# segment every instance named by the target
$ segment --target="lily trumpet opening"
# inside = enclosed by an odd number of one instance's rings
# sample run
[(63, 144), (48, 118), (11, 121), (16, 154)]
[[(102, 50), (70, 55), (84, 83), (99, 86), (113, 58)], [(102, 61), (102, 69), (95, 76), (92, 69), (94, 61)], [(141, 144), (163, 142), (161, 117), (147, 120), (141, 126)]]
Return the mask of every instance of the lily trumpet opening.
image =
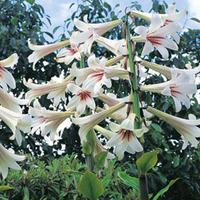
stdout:
[(68, 65), (75, 59), (79, 61), (81, 60), (81, 54), (79, 48), (76, 44), (71, 44), (71, 47), (70, 48), (66, 48), (62, 49), (61, 50), (57, 55), (55, 60), (59, 63), (66, 63), (64, 64)]
[(163, 83), (147, 85), (144, 85), (140, 87), (141, 91), (146, 91), (163, 94), (163, 95), (170, 96), (173, 98), (175, 104), (176, 112), (179, 112), (181, 109), (183, 104), (184, 105), (185, 105), (188, 110), (190, 107), (190, 99), (189, 95), (194, 94), (197, 92), (197, 87), (195, 84), (195, 82), (192, 76), (192, 80), (190, 75), (186, 73), (177, 74), (177, 73), (175, 70), (174, 73), (172, 75), (172, 79), (169, 81)]
[(74, 22), (75, 25), (80, 31), (73, 32), (71, 37), (70, 39), (71, 43), (76, 44), (81, 44), (81, 51), (85, 54), (90, 54), (92, 45), (95, 40), (95, 36), (98, 35), (102, 35), (111, 29), (117, 26), (118, 25), (122, 24), (122, 20), (116, 20), (109, 22), (93, 24), (94, 23), (87, 23), (82, 21), (78, 19), (75, 19)]
[(72, 92), (74, 96), (72, 98), (69, 102), (67, 106), (67, 108), (74, 107), (76, 107), (76, 111), (77, 111), (79, 115), (83, 114), (85, 111), (87, 105), (90, 109), (94, 110), (96, 106), (93, 98), (97, 96), (93, 93), (93, 91), (87, 88), (82, 87), (82, 88), (72, 83), (69, 83), (67, 87), (69, 91), (71, 91)]
[(128, 153), (135, 154), (136, 152), (140, 152), (143, 151), (143, 147), (142, 146), (138, 140), (137, 137), (141, 137), (142, 136), (144, 132), (143, 129), (134, 129), (135, 114), (131, 113), (125, 120), (124, 119), (120, 125), (119, 125), (115, 123), (111, 122), (109, 127), (113, 133), (113, 135), (107, 143), (106, 146), (110, 147), (114, 146), (115, 147), (114, 151), (120, 160), (122, 160), (124, 156), (124, 152), (127, 151)]
[[(176, 26), (177, 30), (179, 30), (181, 26), (180, 25), (178, 22), (180, 20), (186, 15), (186, 11), (184, 10), (177, 12), (176, 11), (176, 6), (174, 4), (170, 4), (168, 7), (167, 12), (166, 14), (159, 14), (160, 18), (161, 17), (163, 24), (162, 26), (169, 25), (167, 24), (174, 23)], [(130, 13), (130, 16), (134, 18), (135, 17), (139, 17), (147, 21), (151, 21), (153, 13), (148, 13), (135, 10)], [(178, 42), (179, 42), (180, 37), (177, 35), (175, 35), (174, 39)]]
[(66, 111), (57, 111), (47, 110), (41, 106), (37, 100), (34, 102), (34, 106), (29, 108), (29, 114), (34, 117), (33, 118), (31, 126), (32, 128), (31, 133), (33, 133), (40, 130), (41, 131), (41, 135), (44, 136), (50, 134), (50, 140), (54, 141), (56, 135), (59, 135), (59, 133), (63, 134), (62, 133), (69, 123), (69, 117), (70, 117), (76, 113), (70, 110)]
[(70, 74), (77, 79), (75, 81), (77, 85), (79, 85), (83, 84), (83, 86), (94, 91), (95, 94), (99, 92), (103, 85), (104, 85), (109, 88), (111, 87), (111, 79), (116, 80), (118, 80), (118, 78), (128, 79), (129, 77), (129, 72), (126, 70), (122, 68), (120, 64), (112, 66), (107, 67), (106, 65), (106, 61), (107, 61), (104, 57), (100, 59), (98, 58), (93, 54), (88, 58), (87, 62), (89, 67), (78, 69), (74, 64), (70, 73)]
[(110, 116), (113, 113), (125, 106), (125, 103), (120, 103), (116, 105), (109, 108), (109, 109), (101, 111), (101, 112), (93, 114), (88, 116), (76, 118), (72, 118), (72, 122), (80, 126), (79, 133), (80, 139), (81, 137), (81, 142), (85, 142), (86, 140), (86, 136), (93, 127), (98, 124), (106, 118)]
[(199, 141), (195, 138), (199, 138), (200, 136), (200, 128), (197, 127), (197, 125), (200, 125), (200, 119), (197, 119), (193, 116), (195, 115), (189, 115), (189, 118), (191, 119), (184, 119), (177, 117), (171, 115), (163, 112), (154, 108), (150, 107), (148, 107), (147, 110), (149, 112), (160, 118), (170, 125), (174, 128), (176, 129), (176, 130), (181, 136), (184, 142), (182, 149), (184, 149), (188, 146), (189, 142), (192, 146), (193, 147), (197, 148)]
[(13, 68), (13, 66), (17, 64), (19, 56), (18, 58), (18, 55), (15, 53), (13, 54), (7, 58), (3, 60), (0, 60), (0, 85), (1, 85), (3, 89), (7, 91), (8, 89), (7, 84), (10, 88), (14, 89), (16, 86), (15, 80), (12, 75), (6, 68)]
[(16, 170), (20, 170), (21, 168), (17, 163), (16, 161), (23, 161), (26, 157), (22, 155), (17, 155), (11, 152), (4, 147), (2, 146), (4, 145), (0, 144), (0, 172), (2, 175), (2, 176), (4, 180), (7, 176), (8, 172), (8, 168), (11, 168)]
[(31, 43), (30, 39), (28, 39), (28, 46), (32, 51), (33, 49), (33, 53), (32, 54), (28, 56), (28, 59), (29, 63), (33, 63), (33, 67), (35, 68), (35, 64), (42, 58), (51, 53), (59, 49), (65, 47), (63, 46), (68, 46), (70, 43), (70, 41), (68, 40), (63, 41), (52, 44), (42, 45), (36, 45)]
[(142, 56), (148, 55), (151, 52), (156, 48), (162, 56), (164, 59), (168, 59), (169, 55), (167, 48), (173, 50), (178, 50), (178, 47), (176, 43), (170, 36), (177, 32), (176, 31), (174, 28), (175, 25), (172, 23), (165, 26), (162, 26), (162, 19), (158, 16), (160, 15), (153, 15), (152, 18), (149, 28), (142, 26), (140, 26), (136, 27), (134, 31), (138, 34), (145, 40), (145, 44), (142, 52)]

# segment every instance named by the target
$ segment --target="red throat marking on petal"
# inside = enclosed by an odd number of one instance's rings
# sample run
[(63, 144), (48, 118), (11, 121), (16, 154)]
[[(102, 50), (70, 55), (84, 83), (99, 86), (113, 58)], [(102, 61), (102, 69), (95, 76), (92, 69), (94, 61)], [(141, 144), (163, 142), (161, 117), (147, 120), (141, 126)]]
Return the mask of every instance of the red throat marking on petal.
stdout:
[(81, 91), (76, 95), (79, 96), (81, 101), (85, 101), (87, 98), (91, 98), (91, 92), (86, 90), (82, 91)]
[(163, 26), (165, 26), (173, 22), (173, 20), (166, 19)]
[(104, 71), (102, 70), (100, 70), (96, 72), (90, 74), (90, 76), (96, 78), (96, 80), (97, 82), (101, 80), (104, 74)]
[(130, 141), (133, 136), (133, 135), (132, 131), (123, 129), (122, 128), (119, 132), (121, 140), (125, 140)]
[(181, 93), (178, 89), (176, 85), (177, 84), (173, 84), (169, 86), (171, 87), (170, 88), (171, 94), (172, 96), (177, 97), (178, 94), (182, 94)]
[(147, 35), (146, 39), (154, 45), (161, 45), (162, 44), (162, 40), (166, 38), (163, 37), (161, 36), (155, 36)]

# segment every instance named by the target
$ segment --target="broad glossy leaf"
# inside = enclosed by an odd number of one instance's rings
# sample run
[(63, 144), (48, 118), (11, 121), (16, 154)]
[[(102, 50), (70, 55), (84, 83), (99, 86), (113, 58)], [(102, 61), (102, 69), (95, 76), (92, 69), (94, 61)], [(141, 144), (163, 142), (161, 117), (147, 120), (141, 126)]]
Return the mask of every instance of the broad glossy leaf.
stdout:
[(124, 172), (118, 172), (119, 179), (120, 178), (123, 182), (123, 183), (131, 187), (137, 191), (139, 191), (139, 179), (136, 177), (129, 176), (129, 175)]
[(78, 191), (84, 196), (90, 199), (91, 200), (97, 200), (100, 195), (103, 194), (104, 190), (103, 184), (102, 183), (97, 177), (94, 173), (90, 172), (86, 172), (81, 178), (78, 187)]
[(145, 174), (156, 165), (158, 158), (157, 159), (158, 151), (156, 150), (153, 151), (144, 153), (144, 154), (137, 159), (136, 164), (138, 169), (140, 173), (141, 174)]

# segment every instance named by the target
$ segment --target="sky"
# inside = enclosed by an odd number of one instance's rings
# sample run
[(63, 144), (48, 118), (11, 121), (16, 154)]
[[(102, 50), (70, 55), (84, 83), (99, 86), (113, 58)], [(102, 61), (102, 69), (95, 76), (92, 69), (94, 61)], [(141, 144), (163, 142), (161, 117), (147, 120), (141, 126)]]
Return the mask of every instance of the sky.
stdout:
[[(69, 12), (69, 7), (71, 3), (75, 3), (76, 6), (78, 2), (82, 2), (82, 0), (36, 0), (36, 2), (40, 4), (44, 7), (46, 14), (48, 14), (51, 18), (52, 25), (47, 27), (44, 27), (44, 30), (48, 30), (50, 33), (53, 29), (53, 28), (60, 25), (61, 27), (64, 23), (64, 20), (68, 18), (71, 14), (71, 12)], [(165, 0), (168, 4), (175, 3), (176, 3), (177, 9), (180, 10), (186, 9), (189, 13), (189, 18), (193, 17), (198, 18), (200, 19), (200, 0)], [(134, 0), (106, 0), (109, 4), (113, 6), (117, 4), (121, 4), (120, 5), (119, 9), (124, 10)], [(142, 9), (147, 12), (152, 6), (152, 1), (150, 0), (138, 0), (138, 3), (142, 5)], [(196, 28), (200, 29), (200, 23), (195, 22), (191, 20), (187, 20), (186, 24), (186, 28)]]

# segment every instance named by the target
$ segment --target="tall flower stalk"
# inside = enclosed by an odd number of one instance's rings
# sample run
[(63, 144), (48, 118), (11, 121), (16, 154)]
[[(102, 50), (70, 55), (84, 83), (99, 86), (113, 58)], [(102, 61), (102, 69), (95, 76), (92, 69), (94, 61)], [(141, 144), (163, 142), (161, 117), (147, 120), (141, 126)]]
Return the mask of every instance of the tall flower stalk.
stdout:
[[(133, 43), (130, 36), (130, 30), (128, 22), (128, 16), (127, 14), (126, 23), (126, 37), (128, 53), (128, 59), (131, 73), (130, 77), (131, 87), (132, 98), (133, 104), (133, 114), (134, 112), (136, 116), (136, 120), (134, 125), (136, 130), (141, 128), (141, 115), (140, 111), (139, 92), (139, 84), (137, 74), (137, 70), (136, 66), (134, 62), (134, 54)], [(139, 176), (140, 190), (140, 200), (148, 200), (148, 188), (147, 179), (146, 175), (141, 175)]]

